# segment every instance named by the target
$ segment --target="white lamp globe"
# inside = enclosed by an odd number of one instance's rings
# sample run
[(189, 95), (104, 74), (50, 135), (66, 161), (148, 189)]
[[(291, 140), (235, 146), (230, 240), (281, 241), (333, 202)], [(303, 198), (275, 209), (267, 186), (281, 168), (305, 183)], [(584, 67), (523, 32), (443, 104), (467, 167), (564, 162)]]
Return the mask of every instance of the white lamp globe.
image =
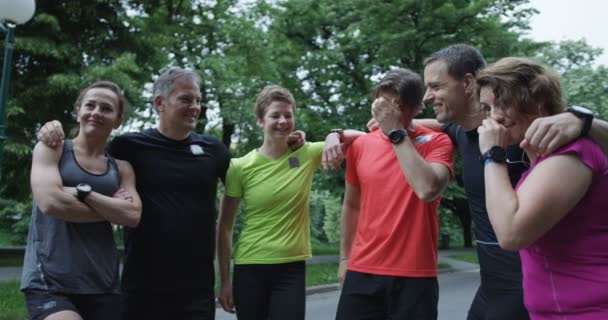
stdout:
[(0, 20), (4, 20), (10, 22), (18, 24), (23, 24), (30, 20), (33, 15), (35, 11), (35, 0), (0, 0)]

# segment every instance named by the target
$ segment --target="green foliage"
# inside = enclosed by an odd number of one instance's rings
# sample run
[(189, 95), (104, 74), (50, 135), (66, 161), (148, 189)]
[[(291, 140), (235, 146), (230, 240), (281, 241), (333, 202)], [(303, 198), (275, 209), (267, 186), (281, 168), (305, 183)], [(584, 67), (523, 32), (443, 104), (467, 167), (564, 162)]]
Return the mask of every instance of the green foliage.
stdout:
[(8, 199), (0, 198), (0, 230), (2, 231), (9, 232), (8, 240), (10, 245), (21, 245), (25, 244), (31, 215), (32, 205), (31, 199), (23, 202)]
[(19, 289), (19, 282), (15, 281), (10, 281), (8, 282), (0, 282), (0, 310), (3, 312), (0, 312), (0, 320), (4, 320), (27, 319), (27, 314), (25, 305), (25, 301), (23, 295)]
[[(306, 131), (308, 141), (322, 141), (330, 128), (363, 129), (370, 116), (370, 94), (378, 76), (395, 66), (407, 67), (421, 73), (424, 59), (431, 53), (450, 44), (464, 42), (478, 47), (490, 63), (504, 56), (538, 56), (563, 74), (565, 98), (569, 104), (582, 104), (594, 109), (600, 118), (606, 118), (608, 69), (592, 66), (600, 51), (587, 45), (584, 41), (570, 41), (557, 44), (533, 42), (522, 37), (535, 10), (524, 0), (371, 1), (359, 0), (317, 1), (309, 0), (261, 1), (245, 5), (237, 0), (199, 1), (163, 0), (91, 0), (84, 7), (79, 0), (37, 1), (37, 12), (31, 21), (17, 29), (14, 64), (7, 111), (7, 134), (0, 187), (0, 196), (20, 204), (5, 205), (2, 212), (24, 210), (31, 200), (28, 169), (31, 165), (31, 149), (36, 140), (35, 134), (40, 125), (51, 119), (59, 119), (68, 130), (74, 101), (79, 89), (95, 79), (103, 78), (113, 80), (123, 87), (132, 106), (131, 115), (140, 123), (149, 124), (155, 117), (142, 112), (150, 107), (149, 83), (160, 68), (171, 64), (199, 69), (203, 80), (201, 88), (203, 99), (209, 110), (209, 120), (204, 113), (198, 127), (232, 145), (233, 156), (239, 156), (260, 145), (262, 137), (252, 112), (255, 96), (265, 84), (278, 83), (294, 92), (297, 103), (297, 128)], [(335, 243), (339, 241), (340, 206), (344, 183), (343, 172), (331, 174), (316, 173), (311, 201), (311, 222), (313, 239)], [(444, 193), (440, 212), (441, 230), (451, 235), (453, 241), (461, 241), (460, 223), (471, 223), (458, 169), (455, 180)], [(27, 228), (28, 214), (24, 214), (22, 224), (8, 223), (9, 228)], [(236, 223), (235, 237), (240, 232), (240, 217)]]
[(335, 194), (327, 192), (327, 196), (325, 200), (325, 210), (326, 214), (325, 216), (323, 228), (326, 236), (330, 244), (340, 244), (340, 228), (342, 201), (341, 196)]
[(562, 75), (562, 86), (564, 99), (568, 105), (582, 105), (594, 110), (599, 118), (604, 119), (608, 119), (608, 68), (605, 66), (594, 67), (594, 62), (603, 50), (589, 45), (584, 39), (574, 41), (572, 40), (563, 41), (556, 43), (550, 43), (543, 50), (538, 53), (538, 57), (543, 61), (557, 70)]
[(327, 237), (323, 228), (324, 223), (326, 214), (325, 204), (328, 193), (326, 192), (316, 190), (312, 190), (310, 197), (310, 228), (311, 238), (320, 242), (327, 242)]
[(314, 264), (306, 266), (306, 286), (311, 286), (325, 284), (337, 283), (337, 279), (338, 263), (333, 263), (331, 264)]

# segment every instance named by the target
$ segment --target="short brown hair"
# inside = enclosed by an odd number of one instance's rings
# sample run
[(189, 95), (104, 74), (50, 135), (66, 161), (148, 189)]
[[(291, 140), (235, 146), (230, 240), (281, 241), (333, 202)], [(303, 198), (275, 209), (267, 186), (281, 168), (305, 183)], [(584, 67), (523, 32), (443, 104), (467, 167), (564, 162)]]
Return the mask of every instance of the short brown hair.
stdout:
[(296, 103), (294, 98), (290, 91), (280, 86), (276, 85), (268, 85), (259, 93), (256, 98), (256, 102), (254, 106), (254, 112), (257, 118), (261, 119), (264, 117), (266, 110), (271, 103), (275, 101), (280, 101), (291, 104), (294, 112), (296, 108)]
[(422, 101), (424, 94), (424, 85), (421, 76), (409, 69), (401, 68), (396, 68), (387, 72), (374, 89), (373, 96), (375, 100), (384, 91), (389, 91), (399, 96), (401, 104), (401, 107), (407, 107), (415, 110), (418, 112), (423, 109)]
[(547, 67), (530, 59), (525, 58), (507, 57), (489, 65), (479, 73), (477, 78), (478, 92), (483, 87), (489, 87), (495, 95), (497, 104), (502, 107), (513, 108), (519, 112), (531, 114), (537, 112), (539, 104), (543, 106), (549, 115), (553, 115), (564, 111), (564, 103), (562, 99), (562, 94), (559, 75), (554, 71)]

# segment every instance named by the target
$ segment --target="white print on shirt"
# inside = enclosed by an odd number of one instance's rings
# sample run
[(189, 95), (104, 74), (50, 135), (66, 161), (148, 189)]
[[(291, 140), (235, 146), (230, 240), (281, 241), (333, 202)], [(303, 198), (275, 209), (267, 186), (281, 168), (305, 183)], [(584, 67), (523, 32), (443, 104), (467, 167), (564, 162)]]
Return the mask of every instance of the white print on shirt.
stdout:
[(194, 144), (189, 146), (193, 155), (203, 155), (204, 153), (203, 148), (201, 146)]
[(418, 144), (422, 144), (428, 142), (432, 140), (433, 135), (424, 135), (422, 136), (417, 136), (415, 139), (415, 143)]

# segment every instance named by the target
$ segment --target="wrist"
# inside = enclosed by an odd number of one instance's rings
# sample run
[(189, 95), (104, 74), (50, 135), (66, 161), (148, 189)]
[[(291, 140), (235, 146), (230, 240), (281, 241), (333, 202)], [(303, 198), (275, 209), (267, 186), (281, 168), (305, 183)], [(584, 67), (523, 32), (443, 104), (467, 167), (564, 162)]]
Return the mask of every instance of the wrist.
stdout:
[(344, 129), (331, 129), (331, 131), (330, 135), (333, 134), (337, 135), (337, 137), (340, 143), (343, 143), (344, 141)]
[(581, 131), (579, 137), (583, 137), (587, 136), (592, 124), (594, 116), (592, 111), (586, 108), (579, 106), (570, 106), (566, 111), (572, 114), (578, 118), (582, 120), (582, 126)]

